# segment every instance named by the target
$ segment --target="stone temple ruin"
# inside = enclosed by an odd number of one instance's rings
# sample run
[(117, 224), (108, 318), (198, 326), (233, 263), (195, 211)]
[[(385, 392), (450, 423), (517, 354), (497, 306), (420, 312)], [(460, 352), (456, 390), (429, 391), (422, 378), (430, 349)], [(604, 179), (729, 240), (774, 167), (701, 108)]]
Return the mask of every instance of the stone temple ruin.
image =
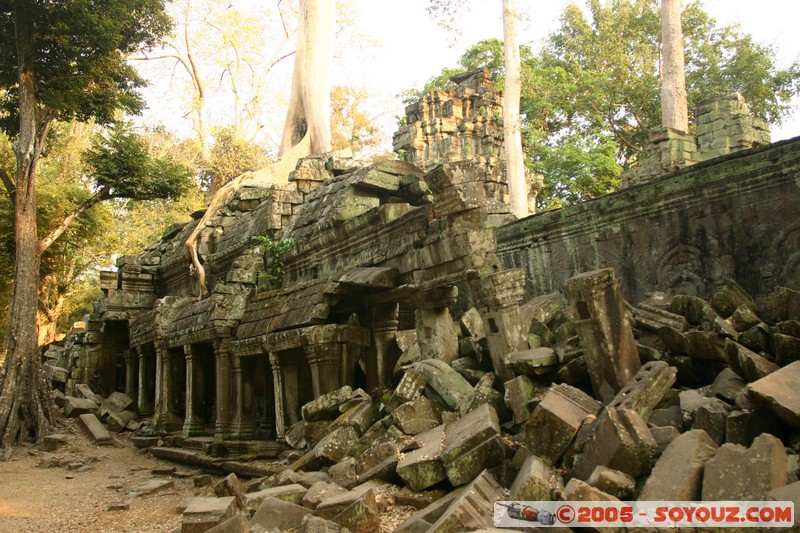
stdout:
[[(407, 121), (394, 138), (408, 160), (363, 164), (337, 153), (301, 159), (285, 185), (240, 189), (202, 233), (200, 250), (211, 294), (200, 300), (182, 246), (200, 217), (172, 228), (140, 255), (122, 257), (101, 279), (104, 296), (82, 326), (45, 351), (46, 367), (66, 416), (99, 414), (108, 430), (137, 430), (137, 440), (155, 455), (249, 477), (270, 474), (244, 459), (293, 457), (288, 469), (244, 486), (233, 476), (220, 485), (220, 499), (202, 512), (184, 514), (184, 531), (203, 531), (240, 510), (266, 530), (336, 523), (353, 531), (373, 531), (386, 498), (421, 509), (397, 531), (456, 531), (491, 527), (493, 500), (609, 499), (732, 500), (798, 500), (798, 451), (800, 437), (800, 218), (800, 139), (771, 144), (736, 96), (705, 103), (696, 137), (668, 131), (655, 132), (649, 159), (627, 178), (628, 188), (591, 202), (514, 221), (507, 211), (500, 132), (493, 120), (501, 98), (482, 71), (458, 78), (455, 92), (435, 92), (407, 108)], [(252, 237), (292, 238), (298, 244), (283, 257), (286, 275), (279, 289), (258, 280), (273, 267)], [(731, 482), (729, 471), (748, 483)]]

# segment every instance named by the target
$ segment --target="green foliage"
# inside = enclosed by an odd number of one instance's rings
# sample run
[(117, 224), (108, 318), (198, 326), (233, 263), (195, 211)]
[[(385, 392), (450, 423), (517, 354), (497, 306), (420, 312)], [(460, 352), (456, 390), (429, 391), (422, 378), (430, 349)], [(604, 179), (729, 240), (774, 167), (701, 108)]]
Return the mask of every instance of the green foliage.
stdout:
[[(538, 197), (539, 207), (552, 208), (588, 199), (615, 190), (621, 170), (633, 164), (648, 142), (650, 130), (660, 125), (660, 5), (652, 0), (587, 0), (585, 10), (572, 3), (563, 10), (560, 28), (547, 38), (543, 49), (537, 56), (522, 46), (522, 89), (523, 141), (528, 167), (545, 174), (545, 187)], [(696, 0), (685, 4), (683, 19), (689, 105), (692, 110), (700, 100), (739, 91), (746, 98), (754, 114), (772, 123), (779, 123), (790, 111), (792, 97), (800, 92), (800, 61), (782, 70), (775, 66), (775, 50), (757, 43), (736, 26), (719, 27)], [(422, 91), (405, 91), (406, 99), (415, 100), (432, 89), (451, 89), (449, 78), (456, 74), (484, 67), (489, 68), (495, 81), (502, 81), (502, 43), (497, 40), (480, 41), (465, 52), (456, 68), (447, 68), (429, 80)]]
[(239, 137), (233, 127), (216, 128), (213, 132), (214, 143), (211, 149), (210, 159), (204, 166), (201, 179), (203, 185), (207, 186), (213, 182), (221, 186), (232, 179), (246, 172), (260, 169), (267, 165), (269, 160), (263, 147)]
[(133, 133), (123, 123), (113, 127), (108, 134), (95, 136), (90, 149), (85, 152), (83, 160), (90, 170), (91, 177), (99, 188), (106, 189), (108, 198), (126, 198), (144, 200), (177, 198), (189, 188), (192, 171), (189, 167), (168, 157), (155, 157), (151, 155), (144, 139)]
[(259, 281), (264, 281), (272, 288), (280, 288), (283, 282), (285, 274), (285, 264), (282, 257), (289, 251), (297, 246), (297, 241), (292, 238), (287, 238), (275, 240), (266, 235), (262, 236), (254, 236), (253, 240), (261, 244), (261, 250), (265, 257), (265, 272), (261, 273), (259, 277)]
[(13, 11), (15, 7), (26, 11), (32, 17), (36, 34), (34, 40), (36, 97), (41, 108), (64, 120), (96, 121), (105, 124), (113, 122), (119, 110), (138, 113), (144, 105), (136, 91), (145, 82), (126, 61), (127, 56), (140, 48), (153, 46), (170, 29), (170, 21), (164, 10), (164, 0), (55, 0), (44, 2), (33, 0), (17, 0), (0, 6), (0, 58), (0, 102), (0, 129), (14, 136), (19, 126), (17, 80), (16, 45)]

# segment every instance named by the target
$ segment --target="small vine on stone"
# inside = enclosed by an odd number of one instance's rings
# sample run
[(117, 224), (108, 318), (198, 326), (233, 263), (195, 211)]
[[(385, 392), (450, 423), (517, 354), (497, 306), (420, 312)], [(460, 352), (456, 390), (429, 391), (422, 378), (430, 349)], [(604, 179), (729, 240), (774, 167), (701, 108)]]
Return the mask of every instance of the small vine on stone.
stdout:
[(261, 236), (254, 236), (253, 240), (257, 242), (261, 245), (261, 250), (265, 257), (265, 271), (259, 275), (259, 281), (269, 285), (270, 288), (278, 288), (282, 285), (285, 274), (285, 264), (282, 257), (291, 249), (297, 246), (297, 241), (292, 238), (285, 238), (275, 240), (265, 234)]

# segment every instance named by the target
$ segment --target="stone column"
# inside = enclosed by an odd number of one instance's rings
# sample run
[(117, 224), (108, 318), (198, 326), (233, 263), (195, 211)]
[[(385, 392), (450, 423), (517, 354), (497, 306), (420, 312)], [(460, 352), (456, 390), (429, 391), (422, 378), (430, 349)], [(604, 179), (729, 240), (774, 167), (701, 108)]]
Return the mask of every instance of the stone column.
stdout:
[(338, 342), (329, 342), (313, 345), (308, 345), (304, 347), (306, 358), (311, 368), (312, 386), (314, 397), (318, 397), (326, 393), (336, 390), (340, 387), (340, 367), (344, 353), (345, 347), (344, 343)]
[(175, 396), (175, 392), (173, 388), (171, 367), (173, 355), (166, 346), (158, 346), (156, 349), (156, 382), (155, 405), (154, 427), (168, 431), (175, 431), (181, 427), (181, 422), (172, 410), (172, 406)]
[(593, 388), (597, 396), (605, 403), (609, 403), (614, 397), (636, 373), (641, 365), (634, 336), (626, 311), (619, 284), (613, 269), (605, 269), (578, 275), (566, 280), (564, 286), (576, 319), (575, 328), (580, 340)]
[(231, 338), (225, 338), (214, 341), (214, 350), (216, 369), (216, 408), (215, 437), (221, 439), (231, 438), (232, 401), (231, 350)]
[(135, 349), (139, 360), (138, 371), (138, 385), (137, 410), (141, 416), (148, 416), (153, 414), (153, 385), (150, 379), (150, 374), (153, 362), (152, 356), (148, 357), (147, 351), (143, 345)]
[(275, 421), (276, 439), (283, 442), (286, 430), (286, 412), (283, 392), (284, 388), (283, 375), (279, 356), (275, 353), (270, 353), (269, 356), (270, 365), (272, 369), (273, 376), (274, 398)]
[(395, 365), (398, 358), (396, 346), (394, 341), (396, 332), (398, 328), (398, 321), (399, 305), (394, 303), (374, 305), (370, 310), (370, 324), (372, 335), (372, 343), (366, 350), (366, 363), (367, 385), (369, 392), (378, 389), (390, 389)]
[(527, 331), (521, 321), (519, 313), (519, 304), (524, 295), (525, 276), (523, 269), (511, 269), (492, 273), (470, 282), (471, 287), (476, 297), (478, 310), (482, 318), (488, 345), (495, 373), (502, 383), (514, 378), (514, 374), (506, 363), (506, 356), (510, 353), (527, 349)]
[(417, 339), (423, 359), (428, 358), (441, 359), (448, 363), (458, 358), (458, 336), (448, 306), (454, 304), (458, 293), (456, 287), (444, 287), (423, 292), (417, 296), (415, 316)]
[(231, 434), (234, 439), (249, 439), (254, 436), (255, 426), (253, 419), (253, 360), (236, 356), (231, 357), (233, 404), (233, 417), (231, 425)]
[(123, 355), (126, 369), (125, 380), (125, 393), (132, 398), (137, 398), (138, 372), (137, 366), (138, 358), (133, 349), (129, 349), (124, 351)]
[(204, 429), (204, 422), (200, 416), (199, 410), (203, 402), (204, 390), (204, 376), (202, 375), (201, 366), (197, 361), (191, 345), (185, 345), (184, 349), (186, 365), (186, 405), (184, 425), (182, 434), (184, 438), (188, 438), (202, 434)]

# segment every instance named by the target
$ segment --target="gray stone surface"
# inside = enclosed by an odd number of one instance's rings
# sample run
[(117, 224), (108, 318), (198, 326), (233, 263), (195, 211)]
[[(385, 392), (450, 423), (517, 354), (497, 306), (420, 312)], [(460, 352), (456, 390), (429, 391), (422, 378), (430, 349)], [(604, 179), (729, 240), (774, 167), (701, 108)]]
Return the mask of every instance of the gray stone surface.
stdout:
[(412, 368), (417, 370), (427, 378), (427, 384), (444, 402), (446, 407), (451, 410), (460, 412), (467, 409), (471, 403), (473, 395), (472, 386), (459, 374), (443, 361), (435, 359), (428, 359), (414, 364)]
[(323, 481), (319, 481), (310, 487), (303, 497), (302, 502), (303, 506), (311, 509), (315, 509), (319, 503), (330, 497), (347, 492), (347, 489), (333, 483)]
[(588, 483), (577, 478), (571, 478), (567, 484), (561, 494), (560, 501), (619, 501), (616, 497), (603, 491), (598, 488), (593, 486)]
[(440, 517), (433, 523), (428, 531), (432, 533), (441, 533), (461, 531), (468, 531), (493, 526), (492, 519), (492, 514), (489, 510), (493, 508), (494, 501), (502, 495), (503, 489), (488, 472), (484, 471), (471, 482), (454, 500)]
[(787, 484), (787, 458), (782, 442), (771, 434), (762, 434), (754, 440), (750, 449), (734, 444), (725, 444), (719, 448), (715, 456), (706, 462), (702, 487), (702, 499), (710, 501), (723, 500), (760, 501), (769, 491)]
[(387, 413), (391, 413), (395, 409), (406, 402), (414, 400), (421, 394), (427, 383), (427, 377), (421, 372), (412, 367), (406, 370), (399, 382), (388, 402), (385, 409)]
[(536, 387), (529, 377), (522, 375), (508, 381), (504, 385), (504, 400), (507, 407), (511, 410), (514, 424), (521, 424), (527, 421), (531, 413), (530, 403), (533, 399)]
[(126, 492), (126, 496), (133, 498), (155, 493), (161, 490), (173, 487), (175, 483), (171, 480), (165, 479), (153, 479), (139, 483), (129, 488)]
[(264, 528), (267, 531), (272, 531), (276, 528), (281, 531), (285, 531), (291, 528), (300, 528), (304, 517), (313, 513), (312, 509), (273, 497), (268, 497), (263, 500), (259, 507), (257, 512), (252, 516), (251, 521), (253, 527), (259, 526)]
[(216, 496), (219, 497), (233, 496), (238, 508), (243, 509), (247, 506), (244, 486), (238, 478), (235, 473), (231, 473), (214, 485), (213, 489)]
[(417, 448), (402, 454), (397, 464), (396, 471), (408, 487), (415, 491), (420, 491), (432, 486), (446, 479), (447, 474), (441, 460), (441, 456), (446, 427), (442, 425), (416, 436), (415, 441)]
[(563, 477), (559, 472), (535, 455), (529, 454), (522, 464), (510, 490), (510, 499), (525, 501), (545, 501), (556, 500), (564, 486)]
[(364, 492), (331, 520), (336, 523), (343, 529), (347, 529), (353, 533), (371, 533), (377, 530), (379, 521), (380, 508), (377, 501), (377, 490), (373, 488)]
[(323, 395), (315, 400), (304, 405), (301, 412), (303, 419), (308, 422), (323, 420), (338, 417), (339, 413), (339, 406), (352, 398), (353, 392), (351, 386), (347, 386)]
[(749, 396), (758, 403), (768, 408), (780, 419), (795, 428), (800, 428), (800, 361), (797, 361), (751, 384), (749, 388)]
[(636, 485), (636, 480), (623, 472), (603, 466), (597, 466), (586, 482), (590, 485), (621, 500), (630, 501)]
[(205, 533), (250, 533), (251, 529), (251, 523), (246, 517), (240, 514), (238, 514), (225, 520), (219, 524), (210, 529)]
[(609, 404), (610, 407), (630, 409), (638, 413), (640, 417), (647, 420), (654, 409), (675, 382), (677, 373), (677, 368), (669, 366), (665, 361), (650, 361), (642, 366), (633, 377), (617, 394)]
[(283, 485), (264, 489), (254, 492), (245, 494), (246, 506), (251, 512), (260, 509), (262, 502), (269, 498), (279, 499), (301, 507), (303, 498), (308, 490), (300, 484), (292, 484), (290, 485)]
[(67, 418), (76, 418), (83, 414), (94, 413), (97, 409), (97, 405), (91, 400), (67, 396), (65, 405), (64, 406), (64, 413)]
[(453, 423), (447, 426), (442, 444), (441, 460), (445, 468), (448, 480), (455, 486), (461, 485), (471, 481), (483, 470), (500, 464), (505, 457), (505, 447), (500, 438), (500, 430), (498, 418), (494, 409), (487, 404), (483, 404)]
[(406, 435), (415, 435), (428, 430), (440, 424), (440, 420), (434, 411), (429, 400), (423, 396), (420, 396), (415, 399), (405, 403), (393, 410), (391, 416), (394, 424), (403, 431)]
[(215, 526), (232, 517), (235, 513), (236, 505), (233, 497), (215, 498), (210, 498), (203, 497), (194, 499), (184, 511), (182, 520), (181, 533), (203, 533)]
[(94, 414), (90, 413), (78, 415), (80, 425), (93, 441), (99, 444), (108, 443), (112, 441), (111, 435), (97, 418)]
[(642, 489), (639, 499), (644, 501), (659, 500), (682, 501), (700, 501), (704, 468), (707, 461), (713, 457), (717, 450), (718, 445), (704, 431), (695, 429), (682, 434), (670, 443), (656, 463), (650, 476)]

